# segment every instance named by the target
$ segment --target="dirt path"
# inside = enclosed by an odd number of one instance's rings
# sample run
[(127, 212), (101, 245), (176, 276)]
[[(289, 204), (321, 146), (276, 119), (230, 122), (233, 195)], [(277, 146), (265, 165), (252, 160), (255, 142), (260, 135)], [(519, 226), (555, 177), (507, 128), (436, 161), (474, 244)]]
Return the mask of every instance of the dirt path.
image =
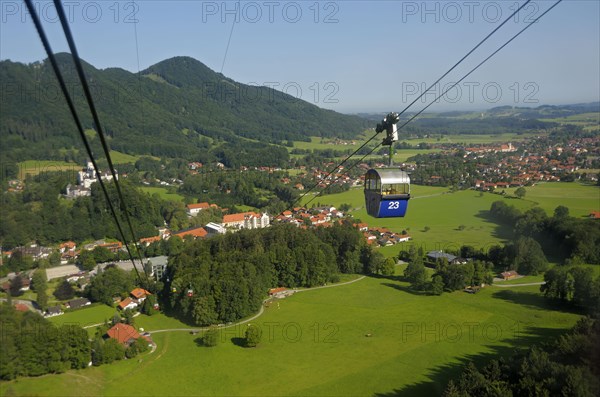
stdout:
[[(367, 277), (363, 275), (356, 279), (341, 283), (322, 286), (310, 288), (300, 289), (292, 289), (293, 293), (300, 292), (313, 291), (313, 290), (343, 286), (357, 282)], [(247, 319), (235, 323), (224, 325), (217, 328), (224, 329), (238, 326), (249, 322), (254, 320), (259, 317), (264, 313), (264, 307), (266, 302), (273, 298), (268, 298), (263, 301), (259, 310), (255, 315)], [(148, 331), (146, 331), (150, 333), (175, 332), (179, 331), (188, 332), (197, 332), (204, 331), (208, 329), (208, 327), (203, 327), (199, 328), (177, 328)]]
[(498, 284), (492, 284), (492, 286), (496, 287), (507, 288), (516, 287), (529, 286), (542, 285), (546, 283), (543, 281), (541, 282), (524, 283), (520, 284), (508, 284), (504, 285)]

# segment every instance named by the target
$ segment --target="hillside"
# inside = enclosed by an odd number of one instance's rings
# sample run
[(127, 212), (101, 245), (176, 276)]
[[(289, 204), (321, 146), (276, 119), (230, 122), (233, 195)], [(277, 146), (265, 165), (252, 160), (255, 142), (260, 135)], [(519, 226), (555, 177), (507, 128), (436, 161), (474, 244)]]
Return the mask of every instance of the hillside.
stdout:
[[(536, 107), (526, 107), (504, 106), (496, 107), (483, 111), (456, 111), (437, 113), (425, 113), (414, 120), (407, 126), (406, 131), (412, 133), (445, 134), (451, 135), (462, 134), (501, 134), (513, 132), (525, 133), (542, 131), (554, 127), (567, 120), (559, 120), (559, 118), (570, 118), (576, 121), (587, 121), (592, 114), (591, 121), (585, 124), (593, 124), (600, 111), (600, 102), (593, 102), (584, 104), (558, 105), (543, 105)], [(381, 119), (381, 114), (360, 113), (358, 115), (374, 123)], [(406, 112), (402, 119), (407, 120), (413, 116), (415, 112)]]
[[(161, 62), (137, 74), (116, 68), (100, 70), (84, 61), (84, 67), (103, 126), (110, 139), (112, 148), (126, 153), (199, 159), (206, 158), (207, 149), (215, 149), (225, 142), (250, 148), (264, 149), (266, 143), (282, 143), (288, 140), (309, 140), (308, 136), (325, 136), (352, 137), (367, 126), (366, 121), (356, 116), (350, 116), (322, 109), (314, 105), (270, 88), (244, 85), (217, 73), (195, 59), (187, 57), (176, 57)], [(7, 88), (0, 99), (0, 133), (2, 137), (1, 152), (4, 158), (15, 160), (21, 158), (53, 159), (68, 157), (69, 149), (81, 147), (74, 125), (49, 63), (45, 61), (27, 65), (7, 60), (0, 62), (0, 80), (7, 83)], [(93, 129), (93, 124), (69, 54), (63, 53), (56, 55), (63, 74), (86, 128)]]

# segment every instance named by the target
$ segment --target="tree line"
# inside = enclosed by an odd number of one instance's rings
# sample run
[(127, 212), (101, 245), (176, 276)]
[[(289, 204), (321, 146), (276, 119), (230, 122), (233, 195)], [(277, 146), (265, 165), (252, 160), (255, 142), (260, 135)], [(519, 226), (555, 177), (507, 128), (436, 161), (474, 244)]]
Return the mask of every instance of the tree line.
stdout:
[(163, 295), (169, 307), (182, 318), (199, 325), (206, 325), (236, 321), (257, 311), (269, 288), (278, 287), (311, 287), (321, 285), (339, 280), (339, 273), (360, 273), (379, 270), (373, 263), (384, 263), (381, 257), (371, 251), (358, 231), (350, 224), (339, 224), (332, 227), (306, 230), (289, 225), (276, 225), (262, 230), (247, 230), (186, 244), (181, 253), (170, 259)]
[(464, 263), (449, 264), (446, 259), (440, 258), (435, 262), (435, 271), (430, 275), (425, 266), (423, 249), (411, 245), (408, 251), (401, 252), (400, 258), (408, 260), (408, 264), (404, 271), (404, 279), (410, 283), (413, 290), (428, 293), (435, 295), (440, 295), (445, 291), (450, 292), (463, 289), (466, 287), (473, 287), (477, 288), (484, 284), (492, 284), (493, 280), (493, 265), (491, 262), (475, 259), (469, 255), (470, 260)]
[(535, 207), (523, 212), (512, 206), (501, 201), (497, 201), (491, 204), (490, 215), (498, 221), (513, 227), (517, 237), (529, 238), (528, 243), (536, 242), (549, 254), (567, 260), (573, 260), (584, 263), (600, 264), (600, 223), (594, 220), (577, 218), (570, 216), (568, 208), (564, 206), (557, 206), (552, 216), (548, 216), (542, 208)]
[(472, 362), (466, 365), (461, 374), (456, 380), (450, 380), (443, 393), (443, 397), (486, 396), (596, 396), (600, 394), (600, 366), (598, 358), (600, 351), (600, 321), (588, 317), (582, 319), (568, 332), (552, 342), (535, 345), (525, 350), (521, 350), (510, 356), (492, 360), (479, 368)]
[(5, 380), (13, 379), (19, 376), (38, 376), (49, 373), (62, 373), (69, 369), (81, 369), (86, 368), (91, 360), (91, 347), (86, 330), (76, 325), (64, 325), (57, 327), (36, 313), (28, 311), (24, 313), (16, 310), (11, 306), (4, 304), (0, 306), (0, 316), (2, 320), (3, 341), (0, 345), (0, 379)]

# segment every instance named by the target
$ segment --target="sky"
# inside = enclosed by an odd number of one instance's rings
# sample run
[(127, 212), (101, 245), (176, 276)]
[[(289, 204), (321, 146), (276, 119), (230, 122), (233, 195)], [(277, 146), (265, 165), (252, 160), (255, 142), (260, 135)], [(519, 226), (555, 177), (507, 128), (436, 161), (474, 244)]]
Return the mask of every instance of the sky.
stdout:
[[(322, 107), (346, 113), (401, 111), (521, 5), (526, 0), (470, 1), (203, 1), (140, 0), (134, 1), (63, 1), (81, 58), (98, 68), (119, 67), (135, 73), (173, 56), (190, 56), (240, 83), (269, 86)], [(427, 111), (481, 110), (504, 105), (530, 107), (600, 101), (600, 2), (596, 0), (564, 0), (525, 32), (430, 107)], [(45, 59), (46, 55), (23, 2), (18, 0), (0, 0), (0, 60), (29, 63)], [(408, 110), (419, 111), (517, 32), (543, 13), (554, 1), (543, 0), (530, 2), (459, 66)], [(55, 52), (69, 51), (52, 2), (34, 1)]]

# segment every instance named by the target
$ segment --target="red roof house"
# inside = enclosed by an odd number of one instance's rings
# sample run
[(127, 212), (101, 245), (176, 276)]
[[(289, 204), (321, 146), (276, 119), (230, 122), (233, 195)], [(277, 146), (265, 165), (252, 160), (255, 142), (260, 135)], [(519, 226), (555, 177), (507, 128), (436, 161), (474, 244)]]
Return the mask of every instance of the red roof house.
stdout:
[(107, 333), (108, 337), (116, 340), (120, 343), (124, 345), (128, 345), (139, 338), (140, 338), (140, 334), (135, 330), (135, 328), (127, 324), (119, 323), (108, 330)]

